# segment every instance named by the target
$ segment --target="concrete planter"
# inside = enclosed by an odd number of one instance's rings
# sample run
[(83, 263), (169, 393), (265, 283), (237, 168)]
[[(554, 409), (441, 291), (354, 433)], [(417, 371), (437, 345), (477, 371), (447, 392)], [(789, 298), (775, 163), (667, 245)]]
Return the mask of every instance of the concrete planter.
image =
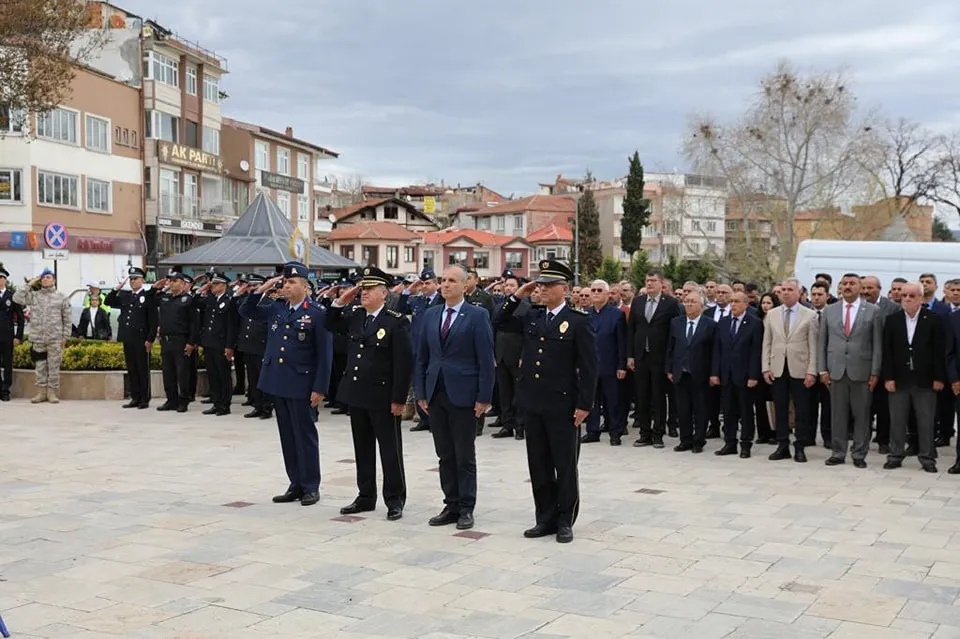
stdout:
[[(123, 400), (125, 396), (125, 385), (126, 371), (60, 371), (60, 398), (64, 400)], [(32, 398), (36, 392), (35, 375), (34, 370), (15, 369), (10, 393), (13, 398)], [(165, 395), (163, 387), (161, 371), (151, 371), (151, 396), (156, 399), (163, 399)], [(209, 387), (205, 370), (199, 370), (197, 389), (199, 395), (208, 395)]]

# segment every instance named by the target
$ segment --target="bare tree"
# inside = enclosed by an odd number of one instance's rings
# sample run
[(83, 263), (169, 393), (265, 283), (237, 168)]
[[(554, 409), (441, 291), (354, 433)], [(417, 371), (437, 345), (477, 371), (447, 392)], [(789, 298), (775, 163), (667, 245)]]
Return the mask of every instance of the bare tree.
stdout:
[(938, 180), (931, 199), (960, 216), (960, 132), (956, 132), (951, 136), (941, 137), (939, 159), (937, 166), (938, 172)]
[(361, 174), (350, 174), (337, 177), (336, 188), (344, 197), (350, 201), (344, 204), (358, 203), (364, 199), (363, 192), (363, 187), (368, 184)]
[[(799, 74), (788, 62), (781, 62), (775, 71), (761, 80), (759, 92), (748, 109), (735, 123), (721, 124), (709, 117), (695, 118), (684, 146), (685, 156), (704, 172), (717, 173), (727, 178), (732, 192), (741, 202), (750, 200), (755, 193), (765, 194), (783, 202), (783, 206), (767, 210), (779, 248), (774, 273), (776, 279), (782, 278), (793, 263), (796, 251), (794, 224), (797, 212), (808, 209), (823, 209), (834, 204), (856, 181), (861, 158), (872, 146), (871, 128), (867, 123), (855, 121), (856, 101), (841, 72), (828, 72), (806, 76)], [(752, 241), (748, 235), (747, 249), (752, 250)]]
[(61, 104), (69, 93), (77, 64), (82, 64), (107, 42), (107, 31), (99, 25), (100, 5), (81, 2), (77, 0), (3, 0), (0, 4), (0, 108), (1, 124), (21, 126), (28, 112), (43, 113)]

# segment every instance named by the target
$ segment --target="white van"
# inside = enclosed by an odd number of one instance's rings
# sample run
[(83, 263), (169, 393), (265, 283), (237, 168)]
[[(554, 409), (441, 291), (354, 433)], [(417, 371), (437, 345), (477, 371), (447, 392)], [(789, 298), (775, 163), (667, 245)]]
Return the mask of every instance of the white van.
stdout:
[[(917, 281), (921, 273), (934, 273), (940, 286), (947, 280), (960, 278), (960, 243), (928, 242), (846, 241), (820, 240), (804, 240), (798, 247), (795, 264), (795, 277), (808, 287), (814, 282), (816, 273), (829, 273), (836, 285), (844, 273), (855, 273), (861, 275), (874, 275), (880, 278), (882, 294), (886, 295), (894, 278), (902, 277), (910, 281)], [(942, 295), (942, 287), (937, 296)]]

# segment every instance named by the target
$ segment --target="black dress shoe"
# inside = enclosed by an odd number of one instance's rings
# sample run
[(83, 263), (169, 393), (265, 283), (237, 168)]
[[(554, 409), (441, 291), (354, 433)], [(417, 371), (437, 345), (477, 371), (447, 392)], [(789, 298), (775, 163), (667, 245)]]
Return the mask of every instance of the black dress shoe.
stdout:
[(267, 410), (269, 411), (262, 411), (260, 415), (260, 419), (263, 420), (272, 419), (273, 415), (271, 410)]
[(861, 469), (865, 469), (867, 466), (865, 460), (861, 459), (853, 459), (853, 464), (856, 468)]
[(676, 438), (679, 436), (678, 429), (675, 427), (669, 427), (668, 430), (667, 435), (672, 438)]
[(149, 407), (149, 403), (145, 402), (138, 404), (137, 408), (141, 410), (148, 409)]
[(410, 433), (411, 432), (429, 431), (429, 425), (421, 422), (414, 426), (409, 429)]
[(788, 446), (780, 446), (767, 458), (772, 461), (786, 460), (791, 459), (790, 451)]
[(189, 407), (185, 404), (181, 404), (183, 405), (179, 405), (176, 409), (176, 412), (181, 413), (186, 413)]
[(460, 513), (450, 507), (445, 507), (440, 513), (429, 520), (428, 523), (431, 526), (442, 526), (457, 523), (460, 517)]
[(834, 466), (841, 465), (845, 464), (845, 459), (841, 458), (834, 457), (830, 456), (825, 462), (825, 466)]
[(652, 444), (655, 449), (660, 449), (664, 448), (663, 436), (659, 434), (653, 434), (652, 439)]
[(218, 409), (215, 413), (215, 415), (220, 416), (230, 415), (232, 411), (228, 408), (224, 408), (226, 409)]
[(888, 445), (881, 444), (880, 446), (879, 444), (878, 450), (879, 454), (884, 455), (888, 455), (890, 451)]
[(580, 443), (595, 443), (600, 441), (600, 433), (587, 433), (580, 437)]
[(882, 467), (886, 470), (890, 470), (899, 468), (902, 466), (902, 462), (898, 461), (892, 461), (888, 460)]
[(720, 449), (714, 452), (716, 456), (723, 456), (736, 455), (738, 451), (737, 450), (737, 444), (727, 443)]
[(461, 513), (456, 523), (456, 528), (459, 530), (467, 530), (473, 528), (475, 523), (473, 513), (471, 512), (465, 512)]
[(572, 527), (567, 525), (561, 524), (557, 526), (556, 541), (559, 543), (568, 543), (572, 542), (574, 537)]
[(526, 538), (539, 538), (556, 534), (557, 530), (556, 525), (538, 524), (533, 527), (524, 531), (522, 535)]
[(243, 415), (244, 418), (256, 418), (261, 416), (261, 411), (257, 408)]
[(955, 475), (960, 474), (960, 461), (958, 461), (952, 466), (947, 470), (947, 473), (951, 475)]
[(922, 470), (928, 473), (937, 473), (938, 469), (934, 463), (928, 463), (926, 464), (922, 464)]
[(751, 448), (749, 444), (741, 445), (741, 450), (739, 456), (742, 459), (749, 459), (751, 456)]
[(298, 501), (303, 497), (303, 493), (296, 491), (291, 490), (287, 490), (284, 494), (275, 496), (272, 499), (273, 503), (290, 503)]
[(160, 412), (171, 411), (175, 410), (177, 407), (169, 403), (165, 403), (159, 406), (155, 409)]
[(622, 440), (621, 436), (617, 435), (612, 435), (610, 438), (610, 445), (613, 446), (621, 446), (622, 444)]
[(798, 463), (805, 463), (808, 461), (802, 446), (795, 446), (794, 461)]
[(521, 428), (516, 428), (514, 436), (515, 440), (524, 440), (525, 438), (525, 433), (523, 429)]
[(402, 508), (398, 506), (392, 506), (388, 507), (386, 519), (390, 521), (394, 521), (398, 520), (402, 518)]
[(125, 409), (136, 408), (139, 406), (139, 402), (134, 400), (130, 400), (130, 401), (121, 407)]
[(11, 397), (9, 393), (4, 393), (0, 394), (0, 401), (4, 402), (8, 402), (11, 401)]
[(217, 414), (218, 410), (216, 407), (211, 406), (210, 408), (206, 409), (201, 413), (204, 415), (213, 415)]
[(699, 454), (703, 453), (704, 449), (704, 446), (699, 444), (694, 444), (691, 449), (691, 452), (695, 454)]
[(512, 428), (502, 427), (501, 426), (500, 430), (491, 434), (491, 437), (499, 439), (502, 438), (508, 438), (514, 436), (514, 431)]
[(337, 408), (331, 411), (332, 416), (333, 415), (344, 415), (348, 414), (348, 409), (340, 407)]
[(690, 444), (681, 442), (673, 448), (674, 452), (686, 452), (692, 450), (693, 446)]
[(641, 435), (633, 444), (634, 447), (645, 447), (652, 446), (653, 442), (650, 436)]
[(319, 499), (319, 492), (313, 492), (311, 493), (306, 493), (301, 497), (300, 502), (302, 506), (310, 506), (318, 503)]
[(358, 500), (354, 500), (351, 504), (341, 508), (339, 512), (342, 515), (351, 515), (363, 512), (375, 511), (375, 506), (362, 503)]

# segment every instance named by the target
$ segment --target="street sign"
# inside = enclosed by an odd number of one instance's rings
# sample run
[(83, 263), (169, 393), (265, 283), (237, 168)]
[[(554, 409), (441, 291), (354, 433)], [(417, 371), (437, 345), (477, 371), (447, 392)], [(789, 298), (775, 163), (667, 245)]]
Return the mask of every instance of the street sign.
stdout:
[(42, 257), (46, 260), (68, 260), (69, 258), (70, 251), (65, 249), (54, 249), (44, 248), (42, 251)]
[(51, 249), (59, 250), (67, 248), (69, 235), (66, 227), (59, 223), (53, 222), (46, 225), (44, 232), (44, 239), (47, 246)]

